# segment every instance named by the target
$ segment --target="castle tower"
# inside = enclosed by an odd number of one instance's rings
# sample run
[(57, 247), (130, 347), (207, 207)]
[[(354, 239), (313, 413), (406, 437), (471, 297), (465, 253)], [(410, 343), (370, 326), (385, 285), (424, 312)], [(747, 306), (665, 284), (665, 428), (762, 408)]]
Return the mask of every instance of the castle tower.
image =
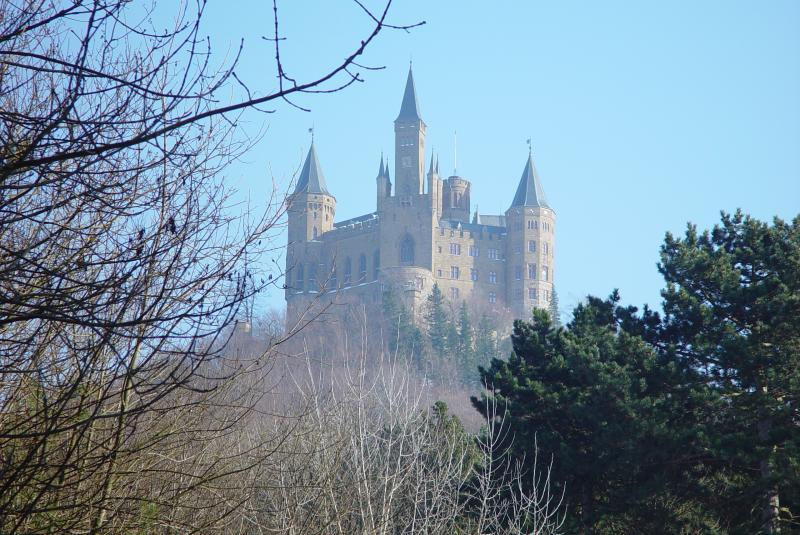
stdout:
[(325, 233), (332, 230), (337, 200), (328, 191), (313, 140), (295, 188), (288, 201), (288, 244), (286, 260), (286, 274), (287, 298), (294, 293), (317, 289), (318, 281), (325, 281), (326, 273), (318, 273), (319, 265), (321, 259), (322, 243), (319, 239)]
[(395, 122), (395, 195), (404, 197), (423, 194), (424, 160), (424, 149), (426, 126), (420, 115), (412, 71), (410, 67), (400, 112)]
[(388, 166), (384, 165), (383, 155), (382, 153), (378, 174), (376, 178), (376, 189), (377, 195), (376, 204), (376, 208), (379, 213), (383, 211), (383, 207), (385, 199), (392, 196), (391, 195), (392, 184), (389, 175)]
[(445, 181), (442, 195), (443, 201), (443, 218), (468, 223), (470, 220), (470, 182), (458, 176), (451, 176)]
[(545, 196), (537, 170), (529, 153), (515, 196), (510, 207), (506, 212), (507, 238), (506, 264), (507, 300), (513, 313), (522, 318), (529, 318), (532, 308), (549, 308), (553, 293), (555, 269), (554, 263), (555, 221), (556, 217)]

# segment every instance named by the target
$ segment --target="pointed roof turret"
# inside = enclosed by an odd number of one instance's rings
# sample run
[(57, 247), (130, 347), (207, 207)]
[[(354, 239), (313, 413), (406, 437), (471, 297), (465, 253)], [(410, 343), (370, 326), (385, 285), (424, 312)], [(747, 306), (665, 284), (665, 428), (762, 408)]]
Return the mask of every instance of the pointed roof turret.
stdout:
[(421, 120), (416, 94), (412, 70), (410, 65), (404, 95), (399, 114), (396, 120), (404, 120), (417, 121)]
[(432, 151), (431, 158), (430, 166), (429, 170), (429, 174), (433, 174), (435, 173), (434, 160), (434, 156)]
[(318, 160), (313, 139), (304, 165), (297, 183), (294, 193), (317, 193), (330, 195), (326, 185), (325, 178)]
[(382, 177), (384, 176), (386, 172), (386, 168), (384, 166), (384, 160), (383, 153), (381, 153), (380, 165), (379, 170), (378, 177)]
[(545, 195), (539, 176), (532, 159), (532, 155), (529, 151), (529, 157), (527, 161), (514, 198), (511, 206), (516, 208), (520, 206), (550, 208)]
[(474, 224), (479, 224), (479, 215), (478, 206), (476, 203), (476, 207), (472, 222)]

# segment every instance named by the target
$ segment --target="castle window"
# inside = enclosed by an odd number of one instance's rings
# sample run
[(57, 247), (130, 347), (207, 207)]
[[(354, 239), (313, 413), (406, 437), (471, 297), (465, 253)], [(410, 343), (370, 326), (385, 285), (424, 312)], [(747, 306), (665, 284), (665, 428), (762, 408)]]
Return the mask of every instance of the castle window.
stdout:
[(479, 255), (479, 248), (476, 246), (469, 246), (469, 256), (474, 257), (478, 257)]
[(318, 231), (316, 226), (314, 226), (312, 232), (312, 239), (315, 240), (317, 239), (318, 235)]
[(489, 283), (494, 284), (498, 283), (497, 282), (497, 277), (496, 272), (492, 271), (490, 271), (488, 277), (488, 279)]
[(547, 266), (543, 266), (542, 269), (542, 280), (544, 281), (548, 281), (549, 274), (549, 270)]
[(348, 256), (345, 261), (344, 273), (343, 282), (345, 285), (349, 285), (352, 280), (352, 264), (351, 260)]
[(373, 255), (373, 280), (377, 280), (379, 275), (380, 263), (380, 253), (377, 249)]
[(450, 288), (450, 295), (451, 299), (455, 300), (459, 298), (459, 293), (460, 293), (458, 288)]
[(319, 289), (317, 282), (317, 264), (313, 263), (309, 265), (308, 286), (308, 291), (315, 291)]
[(451, 266), (451, 279), (458, 279), (460, 274), (460, 272), (459, 267), (455, 266)]
[(536, 280), (536, 274), (537, 268), (536, 264), (528, 264), (528, 278), (532, 280)]
[(406, 264), (412, 264), (414, 261), (414, 240), (410, 235), (406, 234), (406, 235), (401, 242), (400, 247), (400, 259), (401, 263)]
[(437, 277), (442, 277), (442, 271), (441, 269), (437, 269), (436, 273)]
[(544, 256), (548, 256), (549, 254), (549, 246), (548, 242), (543, 242), (543, 252)]
[(362, 282), (366, 281), (367, 273), (367, 260), (365, 255), (361, 254), (359, 258), (359, 277), (357, 281)]
[(490, 249), (492, 248), (488, 249), (488, 258), (491, 260), (497, 260), (499, 256), (498, 253), (498, 249)]
[(337, 273), (335, 260), (332, 260), (330, 269), (329, 282), (327, 286), (332, 289), (336, 289), (338, 285)]
[(528, 220), (527, 223), (527, 229), (530, 230), (534, 230), (538, 229), (538, 225), (536, 220)]
[(520, 266), (516, 266), (514, 271), (516, 280), (522, 280), (522, 267)]
[(537, 292), (536, 288), (531, 288), (528, 288), (528, 296), (530, 300), (537, 300)]
[(534, 240), (529, 240), (528, 243), (528, 252), (533, 253), (537, 252), (536, 251), (536, 241)]
[(451, 243), (449, 246), (449, 250), (451, 255), (460, 255), (461, 253), (461, 245), (456, 243)]
[(477, 269), (472, 268), (470, 272), (470, 277), (472, 281), (477, 281), (478, 279), (478, 273)]
[(304, 275), (304, 265), (298, 263), (296, 273), (296, 286), (301, 292), (304, 288), (304, 282), (305, 284)]
[(494, 292), (489, 292), (488, 297), (489, 304), (490, 303), (496, 303), (497, 297), (496, 293)]
[(437, 251), (438, 249), (438, 253), (442, 253), (442, 247), (440, 246), (438, 246)]
[(549, 290), (543, 290), (543, 297), (545, 301), (550, 301), (550, 294)]

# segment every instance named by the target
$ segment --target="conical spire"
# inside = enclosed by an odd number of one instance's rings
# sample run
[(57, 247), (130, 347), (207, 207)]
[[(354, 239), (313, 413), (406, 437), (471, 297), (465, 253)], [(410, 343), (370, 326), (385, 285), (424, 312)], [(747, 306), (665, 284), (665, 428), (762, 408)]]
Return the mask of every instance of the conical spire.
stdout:
[(434, 155), (432, 151), (431, 158), (429, 172), (429, 174), (433, 174), (435, 173), (434, 160)]
[(327, 189), (325, 178), (318, 160), (313, 139), (306, 159), (294, 192), (297, 193), (317, 193), (330, 195)]
[(381, 177), (385, 176), (386, 170), (384, 166), (384, 157), (382, 152), (381, 154), (380, 165), (378, 175), (376, 176)]
[(533, 162), (531, 152), (528, 159), (511, 206), (514, 207), (524, 206), (529, 207), (539, 207), (550, 208), (544, 193), (538, 173)]
[(479, 216), (478, 205), (476, 204), (475, 212), (473, 216), (472, 223), (475, 224), (479, 224)]
[(389, 160), (387, 157), (385, 169), (385, 174), (386, 180), (390, 182), (390, 167)]
[(436, 157), (435, 173), (438, 175), (439, 173), (439, 160), (438, 153)]
[(408, 76), (400, 112), (397, 118), (399, 120), (417, 121), (421, 120), (416, 94), (414, 81), (411, 67), (409, 67)]

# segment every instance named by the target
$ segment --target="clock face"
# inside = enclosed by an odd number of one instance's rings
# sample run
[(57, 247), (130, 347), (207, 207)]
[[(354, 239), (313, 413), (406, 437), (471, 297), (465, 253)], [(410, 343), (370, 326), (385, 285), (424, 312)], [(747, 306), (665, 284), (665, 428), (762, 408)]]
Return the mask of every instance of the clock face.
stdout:
[(401, 159), (401, 163), (402, 167), (406, 168), (411, 167), (412, 164), (410, 156), (403, 156)]

